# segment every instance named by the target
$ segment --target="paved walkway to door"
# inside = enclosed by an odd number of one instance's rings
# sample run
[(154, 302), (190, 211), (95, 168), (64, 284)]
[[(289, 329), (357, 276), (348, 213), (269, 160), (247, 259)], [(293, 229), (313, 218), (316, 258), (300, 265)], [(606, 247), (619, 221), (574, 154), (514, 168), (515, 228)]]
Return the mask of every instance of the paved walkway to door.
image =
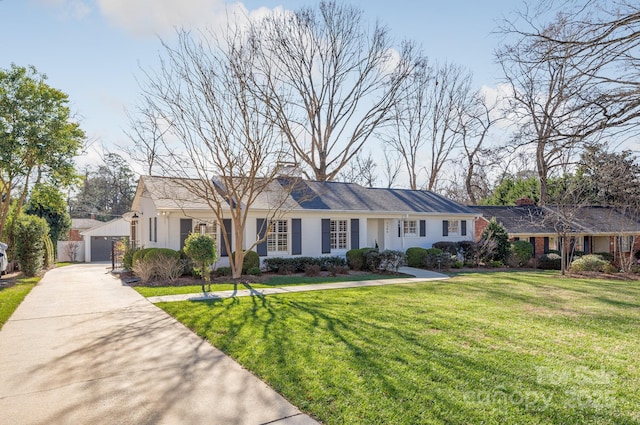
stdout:
[(51, 270), (26, 298), (0, 332), (0, 424), (244, 424), (303, 425), (316, 423), (257, 378), (221, 352), (213, 347), (109, 273), (104, 264), (82, 264)]

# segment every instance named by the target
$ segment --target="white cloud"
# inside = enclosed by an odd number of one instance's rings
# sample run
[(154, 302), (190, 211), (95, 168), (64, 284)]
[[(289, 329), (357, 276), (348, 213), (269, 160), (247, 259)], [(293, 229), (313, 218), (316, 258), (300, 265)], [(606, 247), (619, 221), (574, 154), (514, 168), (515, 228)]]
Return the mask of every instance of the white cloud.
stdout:
[(114, 25), (137, 37), (165, 36), (172, 33), (177, 26), (185, 29), (206, 27), (211, 28), (220, 28), (235, 16), (251, 16), (266, 13), (262, 8), (250, 14), (242, 3), (226, 3), (222, 0), (191, 0), (187, 1), (165, 0), (98, 0), (98, 5), (102, 14)]

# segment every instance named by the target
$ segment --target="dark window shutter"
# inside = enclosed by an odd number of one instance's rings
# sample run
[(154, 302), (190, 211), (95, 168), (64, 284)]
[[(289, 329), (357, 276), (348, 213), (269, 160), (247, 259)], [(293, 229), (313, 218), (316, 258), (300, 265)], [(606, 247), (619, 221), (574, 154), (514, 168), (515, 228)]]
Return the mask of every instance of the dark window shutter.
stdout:
[(466, 236), (467, 234), (467, 221), (465, 220), (463, 220), (460, 222), (461, 226), (461, 236)]
[[(261, 218), (256, 219), (257, 233), (258, 238), (261, 239), (265, 237), (267, 230), (266, 220)], [(257, 245), (256, 250), (259, 256), (267, 256), (267, 245), (266, 239)]]
[(536, 255), (536, 246), (535, 242), (536, 238), (534, 237), (530, 237), (529, 240), (533, 248), (532, 257), (535, 257)]
[(322, 219), (321, 224), (322, 222), (321, 242), (322, 240), (322, 253), (330, 253), (331, 251), (330, 219)]
[(184, 248), (184, 244), (186, 239), (191, 232), (192, 230), (192, 219), (180, 219), (180, 249)]
[(359, 219), (351, 219), (351, 244), (350, 248), (353, 249), (359, 249)]
[(544, 254), (547, 254), (549, 251), (549, 237), (544, 237), (543, 244), (544, 242)]
[(448, 236), (448, 231), (449, 221), (447, 220), (443, 220), (442, 225), (442, 235), (444, 236)]
[(152, 221), (152, 219), (150, 216), (148, 220), (149, 226), (149, 240), (150, 242), (153, 241)]
[(402, 220), (398, 220), (398, 237), (401, 237), (402, 233), (403, 228), (402, 230), (403, 225)]
[(426, 220), (420, 220), (420, 233), (420, 237), (425, 237), (426, 235)]
[(157, 242), (157, 234), (158, 228), (157, 221), (158, 223), (157, 217), (154, 217), (154, 242)]
[(292, 255), (301, 255), (302, 253), (301, 221), (301, 219), (292, 219), (291, 227), (292, 229)]
[[(229, 241), (231, 250), (233, 251), (232, 236), (232, 220), (230, 219), (223, 219), (223, 230), (226, 234)], [(224, 238), (221, 242), (221, 250), (220, 248), (221, 253), (220, 256), (223, 257), (229, 257), (229, 253), (227, 251), (226, 245), (224, 242)]]

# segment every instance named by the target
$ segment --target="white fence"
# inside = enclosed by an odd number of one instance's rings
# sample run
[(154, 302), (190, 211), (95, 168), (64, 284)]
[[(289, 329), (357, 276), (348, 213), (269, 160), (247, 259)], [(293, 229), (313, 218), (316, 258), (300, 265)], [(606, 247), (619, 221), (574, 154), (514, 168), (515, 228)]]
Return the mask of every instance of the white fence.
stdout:
[(57, 241), (57, 262), (85, 262), (85, 241)]

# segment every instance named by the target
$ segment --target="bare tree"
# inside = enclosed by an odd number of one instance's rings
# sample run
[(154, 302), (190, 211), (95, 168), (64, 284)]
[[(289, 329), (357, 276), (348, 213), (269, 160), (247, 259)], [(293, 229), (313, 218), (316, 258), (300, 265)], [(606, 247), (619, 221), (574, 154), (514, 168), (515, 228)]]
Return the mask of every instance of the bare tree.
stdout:
[(498, 99), (490, 105), (485, 95), (478, 91), (468, 103), (464, 102), (460, 103), (457, 112), (459, 125), (456, 127), (460, 137), (466, 169), (464, 175), (464, 185), (469, 202), (474, 205), (481, 199), (488, 195), (488, 178), (487, 174), (488, 168), (498, 165), (501, 161), (501, 155), (495, 150), (485, 147), (490, 128), (505, 117), (497, 112)]
[[(608, 115), (609, 103), (594, 74), (607, 67), (608, 57), (580, 55), (574, 45), (557, 40), (578, 40), (581, 36), (581, 23), (568, 21), (566, 12), (560, 11), (555, 20), (549, 23), (537, 24), (540, 9), (527, 10), (517, 20), (504, 22), (503, 32), (516, 39), (513, 43), (505, 46), (496, 53), (496, 58), (502, 67), (506, 81), (510, 88), (512, 118), (520, 127), (516, 140), (518, 147), (532, 147), (532, 153), (535, 157), (538, 176), (540, 183), (540, 204), (546, 203), (548, 196), (547, 184), (549, 176), (557, 169), (567, 169), (567, 165), (574, 161), (582, 144), (591, 138), (596, 141), (606, 127), (601, 117)], [(547, 7), (554, 2), (543, 2), (542, 7)]]
[[(465, 108), (471, 97), (471, 74), (459, 66), (448, 64), (431, 66), (424, 58), (419, 61), (410, 78), (406, 79), (401, 87), (401, 95), (398, 102), (393, 105), (393, 121), (380, 136), (389, 147), (399, 153), (404, 163), (404, 168), (408, 175), (410, 188), (414, 190), (423, 187), (435, 191), (442, 168), (450, 159), (451, 154), (460, 144), (459, 128), (460, 124), (458, 110)], [(429, 154), (429, 159), (421, 158), (425, 147)], [(426, 173), (426, 183), (421, 183), (421, 171)], [(428, 166), (422, 166), (425, 161)]]
[[(255, 78), (253, 65), (256, 61), (257, 47), (238, 30), (229, 29), (221, 40), (212, 31), (195, 34), (178, 30), (176, 47), (163, 42), (164, 54), (160, 59), (160, 71), (146, 74), (147, 82), (142, 89), (150, 116), (157, 117), (169, 125), (162, 138), (162, 151), (156, 154), (155, 163), (165, 174), (181, 178), (175, 180), (191, 199), (175, 200), (188, 202), (194, 198), (207, 203), (219, 224), (226, 218), (232, 219), (236, 253), (231, 265), (233, 277), (240, 277), (244, 256), (243, 246), (250, 250), (267, 237), (265, 229), (258, 229), (263, 239), (244, 241), (244, 232), (250, 208), (261, 198), (270, 206), (265, 215), (265, 226), (283, 213), (283, 206), (289, 192), (278, 181), (284, 159), (289, 155), (280, 133), (274, 124), (278, 119), (272, 115), (268, 100), (254, 95), (259, 80)], [(226, 232), (221, 234), (228, 253), (232, 252), (231, 241)]]
[(377, 23), (369, 31), (361, 10), (332, 1), (322, 1), (317, 9), (303, 8), (294, 13), (286, 12), (272, 14), (254, 28), (253, 38), (263, 54), (255, 61), (256, 73), (266, 76), (266, 83), (260, 87), (260, 95), (269, 100), (275, 122), (292, 148), (295, 161), (305, 166), (303, 170), (308, 177), (323, 181), (334, 179), (359, 151), (375, 131), (390, 119), (389, 111), (396, 101), (400, 86), (409, 74), (413, 65), (413, 45), (404, 42), (398, 51), (394, 49), (386, 28)]
[(361, 151), (354, 157), (340, 173), (338, 179), (345, 182), (354, 183), (370, 188), (375, 187), (378, 179), (376, 172), (377, 164), (369, 151), (365, 157)]
[(126, 146), (121, 146), (120, 149), (128, 155), (133, 160), (144, 166), (147, 175), (153, 175), (156, 163), (156, 159), (164, 134), (168, 131), (168, 127), (162, 128), (159, 122), (160, 118), (156, 112), (146, 107), (139, 107), (135, 114), (127, 112), (131, 128), (124, 132), (133, 143)]
[[(540, 27), (532, 25), (526, 30), (521, 31), (522, 35), (552, 45), (554, 49), (564, 51), (569, 65), (577, 73), (589, 77), (591, 85), (585, 95), (585, 100), (593, 104), (599, 115), (597, 120), (591, 131), (609, 129), (616, 133), (636, 128), (640, 117), (640, 99), (637, 94), (640, 87), (640, 58), (637, 50), (640, 45), (640, 7), (637, 2), (626, 0), (576, 0), (559, 2), (550, 0), (541, 5), (547, 10), (556, 7), (562, 10), (556, 18), (546, 25)], [(549, 31), (549, 28), (559, 28), (563, 31)]]
[(395, 151), (390, 150), (386, 145), (383, 149), (385, 159), (383, 163), (383, 170), (386, 181), (385, 187), (389, 188), (393, 188), (400, 174), (402, 167), (402, 160), (400, 155)]

